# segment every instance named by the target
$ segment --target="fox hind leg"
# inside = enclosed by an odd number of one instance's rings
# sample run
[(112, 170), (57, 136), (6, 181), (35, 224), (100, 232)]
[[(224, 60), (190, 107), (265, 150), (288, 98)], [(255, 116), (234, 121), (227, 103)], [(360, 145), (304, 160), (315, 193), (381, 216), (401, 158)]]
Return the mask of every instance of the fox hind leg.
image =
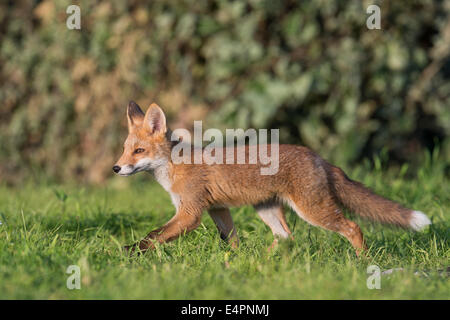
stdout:
[(272, 244), (269, 248), (270, 251), (278, 242), (279, 238), (283, 239), (292, 238), (291, 232), (286, 222), (282, 204), (275, 202), (269, 202), (256, 205), (254, 207), (257, 212), (259, 216), (263, 221), (271, 230), (274, 236), (274, 240)]
[(360, 227), (355, 223), (345, 218), (340, 208), (331, 196), (321, 198), (320, 200), (308, 199), (308, 201), (303, 201), (293, 196), (289, 196), (287, 200), (292, 209), (296, 212), (298, 216), (312, 225), (321, 227), (327, 230), (334, 231), (345, 237), (352, 245), (355, 249), (358, 256), (366, 247)]

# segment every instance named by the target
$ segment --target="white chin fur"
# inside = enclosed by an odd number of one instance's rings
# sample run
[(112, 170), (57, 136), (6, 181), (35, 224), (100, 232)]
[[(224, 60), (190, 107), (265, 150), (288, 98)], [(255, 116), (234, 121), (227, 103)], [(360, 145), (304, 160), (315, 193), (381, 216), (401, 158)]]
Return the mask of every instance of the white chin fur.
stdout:
[(147, 158), (143, 158), (138, 161), (135, 165), (127, 165), (123, 166), (121, 170), (117, 173), (121, 176), (129, 176), (131, 175), (142, 171), (153, 170), (167, 163), (167, 159), (161, 158), (153, 159)]
[(130, 165), (126, 165), (125, 167), (124, 165), (118, 173), (118, 175), (123, 176), (129, 176), (137, 172), (136, 168), (134, 166)]
[(431, 224), (430, 220), (423, 212), (419, 211), (413, 211), (412, 210), (410, 222), (409, 220), (410, 227), (416, 231), (419, 231)]

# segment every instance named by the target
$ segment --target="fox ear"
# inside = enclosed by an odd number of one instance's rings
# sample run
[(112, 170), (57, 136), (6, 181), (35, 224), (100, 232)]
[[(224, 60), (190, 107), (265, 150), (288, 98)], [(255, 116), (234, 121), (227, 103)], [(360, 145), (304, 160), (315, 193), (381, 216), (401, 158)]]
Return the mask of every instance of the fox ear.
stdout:
[(143, 123), (144, 118), (145, 114), (144, 113), (141, 109), (134, 101), (130, 101), (127, 108), (127, 112), (128, 126), (130, 132), (134, 127), (139, 126)]
[(160, 107), (155, 103), (152, 103), (148, 109), (145, 115), (144, 121), (144, 125), (148, 130), (151, 134), (157, 133), (158, 134), (165, 134), (167, 130), (166, 125), (166, 119), (164, 113)]

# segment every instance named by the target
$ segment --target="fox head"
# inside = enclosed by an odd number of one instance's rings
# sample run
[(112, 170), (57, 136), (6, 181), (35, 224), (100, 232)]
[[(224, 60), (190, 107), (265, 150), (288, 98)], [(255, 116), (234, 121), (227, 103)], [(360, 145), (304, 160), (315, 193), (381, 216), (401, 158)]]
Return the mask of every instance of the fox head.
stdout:
[(128, 129), (128, 134), (123, 147), (123, 154), (113, 167), (114, 172), (122, 176), (128, 176), (141, 171), (151, 171), (168, 162), (170, 155), (170, 143), (166, 136), (167, 134), (166, 119), (164, 113), (156, 103), (152, 103), (145, 114), (135, 102), (131, 101), (128, 105), (127, 109)]

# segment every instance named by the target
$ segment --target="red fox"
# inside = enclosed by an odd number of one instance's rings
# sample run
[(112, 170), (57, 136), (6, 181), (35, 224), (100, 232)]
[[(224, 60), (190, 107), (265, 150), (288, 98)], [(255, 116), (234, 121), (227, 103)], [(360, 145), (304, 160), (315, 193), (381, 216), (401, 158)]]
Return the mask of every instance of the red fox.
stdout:
[[(261, 219), (271, 230), (274, 236), (274, 242), (271, 247), (276, 244), (278, 239), (292, 238), (283, 210), (283, 204), (290, 206), (298, 216), (313, 225), (336, 232), (348, 239), (359, 255), (366, 247), (361, 230), (357, 224), (347, 219), (341, 209), (346, 208), (355, 213), (371, 220), (416, 230), (420, 230), (431, 223), (427, 216), (421, 212), (407, 209), (396, 203), (375, 194), (360, 183), (349, 179), (341, 169), (332, 165), (306, 147), (291, 145), (279, 145), (279, 169), (274, 175), (261, 175), (259, 170), (262, 164), (196, 164), (174, 163), (171, 158), (171, 151), (174, 146), (167, 128), (165, 115), (160, 107), (152, 103), (145, 114), (135, 102), (131, 101), (127, 108), (128, 129), (129, 133), (124, 144), (123, 154), (114, 166), (112, 171), (122, 176), (128, 176), (141, 171), (151, 172), (155, 178), (170, 195), (177, 213), (162, 227), (150, 232), (143, 240), (131, 246), (126, 246), (125, 250), (129, 253), (139, 250), (142, 252), (153, 248), (156, 242), (162, 243), (173, 240), (183, 234), (191, 231), (198, 227), (204, 210), (208, 212), (218, 228), (221, 238), (229, 242), (234, 247), (238, 246), (237, 234), (228, 208), (234, 206), (252, 205)], [(249, 147), (245, 146), (245, 153), (249, 153)]]

